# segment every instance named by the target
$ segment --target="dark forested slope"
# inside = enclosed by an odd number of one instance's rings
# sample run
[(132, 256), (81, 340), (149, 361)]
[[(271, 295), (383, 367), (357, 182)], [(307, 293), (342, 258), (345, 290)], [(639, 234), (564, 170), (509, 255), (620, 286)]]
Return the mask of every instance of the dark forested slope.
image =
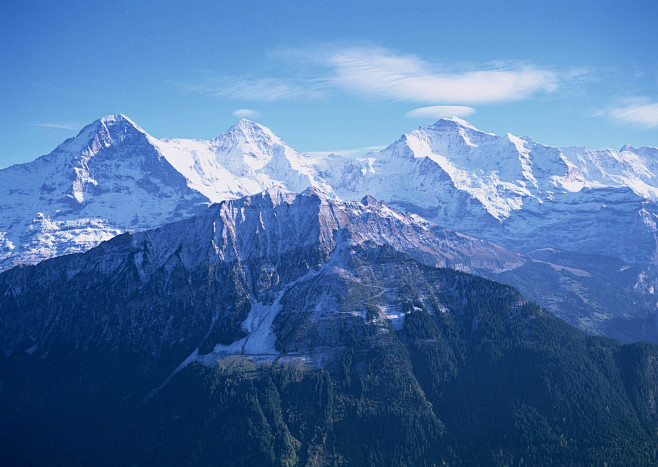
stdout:
[[(622, 345), (613, 340), (585, 335), (522, 297), (514, 288), (459, 271), (425, 265), (413, 258), (420, 250), (402, 242), (406, 238), (375, 214), (355, 230), (355, 223), (330, 224), (343, 214), (285, 223), (290, 229), (282, 234), (272, 219), (295, 219), (295, 211), (284, 205), (271, 217), (250, 224), (248, 209), (242, 212), (243, 223), (198, 219), (192, 224), (131, 236), (127, 234), (84, 254), (63, 257), (0, 274), (0, 455), (5, 464), (212, 465), (484, 465), (644, 464), (657, 463), (658, 347), (647, 344)], [(200, 242), (208, 232), (213, 241)]]

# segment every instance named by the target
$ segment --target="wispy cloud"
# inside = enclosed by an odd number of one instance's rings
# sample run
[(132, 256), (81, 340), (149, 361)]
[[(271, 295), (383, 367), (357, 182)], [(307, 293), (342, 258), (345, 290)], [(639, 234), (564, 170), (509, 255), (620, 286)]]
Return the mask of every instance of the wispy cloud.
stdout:
[(467, 106), (428, 106), (415, 109), (410, 111), (405, 114), (405, 117), (410, 118), (422, 119), (431, 118), (435, 119), (454, 116), (461, 117), (467, 117), (475, 113), (475, 109)]
[(370, 99), (409, 102), (428, 106), (449, 104), (468, 105), (497, 103), (523, 100), (539, 94), (552, 93), (571, 80), (582, 79), (583, 72), (575, 70), (558, 70), (527, 63), (506, 63), (500, 62), (453, 66), (429, 61), (417, 56), (375, 46), (352, 47), (341, 45), (325, 45), (319, 47), (280, 50), (272, 54), (272, 58), (282, 63), (281, 69), (288, 71), (289, 75), (281, 77), (215, 76), (193, 83), (181, 85), (185, 89), (225, 98), (266, 101), (287, 100), (301, 98), (313, 99), (339, 93), (347, 93)]
[(29, 125), (48, 128), (62, 129), (69, 130), (77, 130), (81, 129), (83, 125), (78, 123), (68, 122), (45, 122), (41, 123), (32, 123)]
[(380, 146), (370, 146), (358, 148), (329, 151), (319, 151), (307, 152), (306, 154), (312, 157), (324, 157), (333, 154), (346, 157), (358, 157), (366, 154), (370, 152), (384, 149), (387, 147), (384, 145)]
[(203, 79), (199, 82), (180, 85), (183, 89), (194, 92), (198, 92), (218, 97), (236, 99), (262, 101), (273, 101), (288, 100), (300, 98), (318, 98), (327, 94), (320, 83), (309, 80), (274, 78), (265, 77), (252, 79), (244, 77), (221, 76)]
[(261, 113), (258, 111), (253, 109), (249, 109), (243, 108), (245, 109), (236, 109), (233, 113), (234, 116), (240, 118), (257, 118), (261, 116)]
[(635, 124), (645, 129), (658, 128), (658, 102), (648, 99), (650, 98), (642, 97), (640, 98), (630, 98), (622, 100), (615, 106), (596, 113), (597, 116), (605, 116), (613, 120), (621, 122)]

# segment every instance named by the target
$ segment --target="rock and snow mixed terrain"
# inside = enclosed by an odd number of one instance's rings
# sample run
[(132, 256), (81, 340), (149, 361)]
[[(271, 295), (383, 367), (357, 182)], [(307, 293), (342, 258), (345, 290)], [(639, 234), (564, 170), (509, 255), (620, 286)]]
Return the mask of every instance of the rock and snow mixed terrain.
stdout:
[(358, 159), (331, 156), (319, 162), (320, 173), (340, 197), (350, 200), (366, 192), (399, 208), (418, 213), (440, 225), (494, 242), (511, 249), (526, 252), (546, 247), (612, 256), (635, 262), (654, 262), (656, 258), (656, 235), (658, 180), (658, 149), (625, 147), (620, 150), (591, 151), (585, 148), (561, 148), (544, 146), (527, 137), (521, 138), (509, 134), (502, 136), (486, 133), (459, 119), (441, 119), (434, 125), (420, 127), (383, 150)]
[(414, 212), (445, 227), (524, 252), (546, 247), (617, 257), (630, 262), (656, 262), (658, 178), (658, 149), (624, 147), (620, 151), (546, 147), (526, 137), (498, 136), (480, 131), (461, 119), (442, 119), (433, 125), (420, 127), (386, 148), (357, 159), (333, 155), (313, 159), (295, 151), (265, 127), (243, 119), (226, 133), (209, 141), (177, 139), (161, 140), (151, 137), (124, 115), (105, 117), (84, 128), (78, 136), (66, 141), (50, 154), (31, 162), (0, 170), (0, 270), (62, 254), (83, 251), (121, 232), (145, 229), (190, 216), (198, 205), (254, 194), (276, 186), (297, 192), (313, 186), (334, 197), (355, 201), (369, 195), (405, 211)]
[[(208, 141), (153, 138), (124, 115), (108, 116), (85, 127), (78, 136), (64, 142), (50, 154), (26, 164), (16, 165), (0, 171), (0, 272), (18, 264), (32, 264), (53, 256), (84, 251), (120, 233), (155, 228), (172, 221), (190, 217), (211, 203), (252, 195), (273, 188), (301, 192), (310, 187), (325, 193), (327, 199), (355, 201), (370, 195), (408, 213), (417, 230), (428, 224), (423, 218), (444, 227), (492, 242), (529, 256), (516, 256), (517, 268), (487, 263), (492, 258), (486, 247), (473, 250), (464, 265), (445, 257), (445, 265), (475, 272), (489, 271), (488, 276), (514, 285), (561, 316), (589, 331), (602, 332), (596, 322), (618, 317), (652, 318), (656, 305), (656, 236), (658, 216), (658, 149), (624, 147), (620, 151), (546, 147), (529, 138), (488, 134), (457, 118), (440, 120), (435, 124), (418, 128), (384, 149), (356, 158), (333, 155), (315, 159), (299, 153), (263, 126), (243, 120), (218, 137)], [(539, 281), (553, 271), (551, 286), (570, 289), (570, 299), (542, 299), (549, 291), (538, 292), (520, 276), (531, 266)], [(622, 283), (614, 293), (624, 301), (597, 298), (603, 289)], [(561, 310), (578, 301), (580, 317), (566, 316)], [(641, 320), (634, 325), (642, 330), (647, 324)], [(577, 251), (579, 255), (565, 256), (564, 252)]]
[[(345, 286), (333, 288), (332, 283), (358, 283), (368, 278), (354, 278), (349, 261), (358, 252), (388, 248), (432, 266), (444, 266), (494, 274), (522, 266), (525, 260), (518, 255), (488, 243), (443, 229), (409, 214), (402, 214), (369, 198), (361, 202), (337, 202), (313, 187), (300, 194), (275, 188), (263, 193), (210, 206), (191, 218), (164, 225), (156, 229), (121, 235), (85, 253), (55, 258), (35, 266), (14, 268), (0, 275), (0, 342), (9, 354), (26, 339), (33, 341), (32, 347), (43, 353), (63, 338), (79, 347), (91, 340), (116, 349), (131, 342), (157, 354), (180, 339), (196, 343), (195, 355), (223, 354), (278, 355), (273, 324), (282, 310), (295, 316), (307, 315), (317, 333), (323, 334), (323, 322), (334, 328), (343, 310), (337, 304), (342, 300)], [(301, 299), (290, 302), (296, 291), (315, 289), (333, 277), (323, 293), (302, 293)], [(295, 345), (311, 352), (317, 343), (303, 341)]]
[(46, 258), (86, 250), (122, 232), (147, 229), (190, 216), (196, 208), (205, 204), (257, 193), (274, 186), (283, 186), (299, 192), (310, 186), (328, 188), (316, 175), (309, 159), (293, 150), (268, 130), (254, 123), (243, 120), (223, 135), (210, 141), (172, 140), (161, 141), (150, 136), (124, 115), (104, 117), (84, 128), (78, 136), (63, 143), (53, 152), (30, 163), (13, 166), (0, 171), (0, 270), (6, 269), (16, 264), (35, 263)]

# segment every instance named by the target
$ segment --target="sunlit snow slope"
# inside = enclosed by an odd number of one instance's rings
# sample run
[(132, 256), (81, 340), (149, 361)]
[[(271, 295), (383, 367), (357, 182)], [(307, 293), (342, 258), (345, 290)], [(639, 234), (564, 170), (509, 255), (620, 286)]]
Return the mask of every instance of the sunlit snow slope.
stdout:
[(0, 171), (0, 271), (21, 263), (35, 263), (50, 257), (86, 250), (119, 233), (157, 227), (167, 222), (189, 217), (200, 205), (257, 193), (276, 186), (284, 186), (292, 190), (301, 191), (310, 186), (330, 189), (321, 180), (317, 180), (309, 158), (298, 153), (284, 143), (268, 129), (244, 119), (224, 134), (210, 141), (184, 140), (159, 140), (150, 136), (124, 115), (104, 117), (86, 127), (77, 136), (64, 142), (50, 154), (26, 164), (16, 165)]
[(559, 148), (542, 145), (527, 137), (520, 138), (509, 134), (501, 136), (483, 132), (460, 119), (441, 119), (434, 125), (420, 127), (383, 150), (355, 159), (330, 156), (318, 162), (319, 172), (343, 199), (356, 199), (365, 192), (400, 208), (415, 212), (441, 225), (500, 244), (513, 250), (526, 252), (547, 247), (613, 256), (636, 262), (655, 262), (658, 185), (658, 149), (625, 147), (618, 151), (611, 150), (591, 151), (585, 148)]

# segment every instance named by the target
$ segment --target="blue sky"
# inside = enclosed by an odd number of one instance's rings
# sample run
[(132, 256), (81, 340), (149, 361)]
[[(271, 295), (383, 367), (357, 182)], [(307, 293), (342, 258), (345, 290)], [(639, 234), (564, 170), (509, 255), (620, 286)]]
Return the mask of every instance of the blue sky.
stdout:
[(390, 144), (403, 133), (454, 113), (486, 131), (530, 136), (543, 144), (618, 148), (625, 144), (658, 146), (658, 6), (652, 1), (480, 1), (376, 2), (309, 0), (221, 2), (179, 1), (3, 2), (0, 8), (0, 139), (0, 167), (31, 160), (48, 152), (88, 123), (107, 114), (125, 113), (155, 137), (211, 138), (223, 132), (243, 116), (264, 124), (301, 152), (345, 150)]

